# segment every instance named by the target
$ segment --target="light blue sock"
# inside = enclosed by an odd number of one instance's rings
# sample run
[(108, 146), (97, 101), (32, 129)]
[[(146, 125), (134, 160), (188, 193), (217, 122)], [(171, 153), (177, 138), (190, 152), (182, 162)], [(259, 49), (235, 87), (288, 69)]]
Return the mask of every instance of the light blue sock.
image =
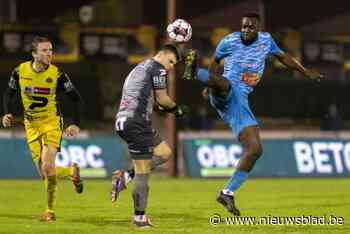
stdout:
[(244, 183), (248, 176), (248, 172), (240, 170), (238, 171), (236, 171), (232, 176), (229, 182), (226, 186), (225, 189), (231, 191), (229, 192), (233, 192), (235, 191)]
[(197, 72), (197, 80), (201, 81), (202, 83), (207, 84), (209, 80), (209, 73), (207, 69), (199, 68)]

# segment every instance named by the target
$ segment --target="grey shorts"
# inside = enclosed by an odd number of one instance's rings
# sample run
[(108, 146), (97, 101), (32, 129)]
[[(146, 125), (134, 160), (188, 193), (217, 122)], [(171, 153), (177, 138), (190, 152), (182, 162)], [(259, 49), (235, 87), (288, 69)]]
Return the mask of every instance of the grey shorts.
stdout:
[(140, 159), (138, 160), (145, 159), (151, 159), (153, 155), (153, 150), (155, 146), (159, 145), (162, 141), (161, 137), (156, 130), (152, 128), (152, 122), (139, 117), (133, 117), (131, 118), (125, 118), (123, 122), (121, 128), (121, 124), (117, 127), (119, 118), (117, 119), (116, 126), (117, 133), (128, 145), (128, 149), (132, 159), (135, 160)]

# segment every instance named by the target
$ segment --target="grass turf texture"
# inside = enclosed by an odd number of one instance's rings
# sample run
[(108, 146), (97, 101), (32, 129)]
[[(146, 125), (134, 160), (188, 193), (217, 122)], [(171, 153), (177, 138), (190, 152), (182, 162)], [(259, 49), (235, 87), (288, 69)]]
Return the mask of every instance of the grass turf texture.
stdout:
[(207, 180), (171, 179), (152, 177), (150, 191), (148, 213), (153, 223), (157, 227), (146, 230), (138, 230), (131, 225), (132, 212), (131, 185), (127, 191), (123, 191), (116, 206), (109, 201), (110, 181), (104, 180), (85, 180), (84, 194), (75, 194), (69, 181), (60, 181), (59, 186), (56, 213), (57, 221), (52, 223), (45, 223), (38, 221), (45, 207), (45, 195), (41, 181), (37, 180), (0, 180), (0, 233), (12, 234), (10, 233), (36, 233), (74, 234), (87, 233), (101, 234), (116, 233), (215, 233), (343, 233), (350, 233), (350, 203), (349, 196), (350, 192), (349, 179), (250, 179), (242, 188), (237, 195), (236, 201), (243, 215), (260, 217), (267, 216), (326, 216), (326, 222), (328, 216), (332, 215), (344, 218), (345, 225), (227, 225), (222, 223), (214, 227), (209, 224), (209, 217), (217, 213), (224, 218), (230, 215), (215, 200), (217, 193), (225, 184), (226, 180)]

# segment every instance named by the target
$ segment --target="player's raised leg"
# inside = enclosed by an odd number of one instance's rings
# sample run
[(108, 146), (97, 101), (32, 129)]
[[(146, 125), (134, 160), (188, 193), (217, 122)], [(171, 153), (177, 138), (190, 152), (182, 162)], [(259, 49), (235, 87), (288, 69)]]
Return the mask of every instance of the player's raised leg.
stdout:
[[(113, 172), (112, 179), (112, 185), (111, 200), (112, 202), (116, 202), (120, 192), (121, 192), (127, 188), (128, 183), (132, 181), (134, 178), (135, 174), (135, 170), (136, 169), (132, 168), (126, 171), (122, 170), (117, 170)], [(172, 151), (169, 145), (164, 141), (163, 141), (155, 147), (153, 151), (153, 154), (151, 162), (151, 171), (168, 161), (172, 155)]]
[(119, 196), (120, 192), (121, 192), (126, 189), (129, 182), (134, 179), (135, 175), (135, 171), (133, 167), (131, 167), (133, 168), (126, 171), (122, 169), (119, 169), (113, 172), (112, 177), (112, 183), (111, 200), (112, 202), (116, 202)]
[(226, 97), (228, 94), (230, 90), (230, 82), (225, 78), (219, 75), (209, 73), (208, 69), (200, 68), (198, 66), (198, 58), (197, 54), (195, 50), (189, 50), (189, 51), (185, 57), (185, 68), (184, 72), (183, 77), (186, 80), (196, 80), (202, 83), (203, 85), (213, 89), (216, 94), (217, 95), (221, 97)]
[(155, 147), (153, 153), (153, 155), (151, 163), (151, 170), (153, 170), (159, 166), (164, 164), (165, 163), (170, 159), (173, 154), (173, 153), (169, 145), (164, 141), (163, 141)]
[(71, 178), (73, 186), (76, 192), (80, 194), (81, 193), (83, 192), (83, 182), (80, 176), (80, 169), (78, 164), (77, 163), (73, 163), (71, 169), (72, 167), (72, 171)]
[(73, 163), (72, 166), (68, 167), (56, 167), (56, 174), (57, 178), (61, 179), (62, 178), (70, 177), (73, 185), (74, 190), (79, 194), (83, 192), (83, 182), (80, 176), (80, 168), (78, 164), (77, 163)]

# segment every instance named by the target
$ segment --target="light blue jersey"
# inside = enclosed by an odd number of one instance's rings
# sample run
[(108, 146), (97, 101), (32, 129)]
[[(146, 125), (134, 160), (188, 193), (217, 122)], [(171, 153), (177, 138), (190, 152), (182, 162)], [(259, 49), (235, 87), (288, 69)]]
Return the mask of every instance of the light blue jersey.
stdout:
[[(276, 44), (270, 34), (266, 32), (259, 32), (257, 40), (251, 44), (247, 46), (242, 43), (240, 32), (235, 32), (226, 36), (219, 44), (216, 49), (215, 56), (216, 62), (224, 58), (224, 71), (223, 76), (227, 78), (236, 85), (239, 84), (242, 89), (246, 89), (250, 92), (252, 91), (252, 87), (258, 83), (263, 74), (265, 65), (265, 61), (268, 56), (282, 54), (283, 52)], [(256, 79), (256, 81), (252, 81), (252, 79)], [(250, 85), (249, 82), (253, 82)]]
[(249, 45), (244, 45), (242, 41), (240, 32), (233, 32), (222, 39), (216, 49), (215, 56), (215, 60), (219, 61), (224, 58), (224, 71), (223, 76), (230, 81), (231, 87), (230, 93), (225, 100), (210, 95), (210, 103), (217, 111), (223, 120), (228, 123), (237, 136), (245, 127), (258, 125), (252, 112), (249, 107), (248, 98), (249, 93), (250, 93), (260, 80), (263, 74), (265, 65), (265, 61), (269, 55), (279, 55), (284, 53), (276, 44), (270, 34), (266, 32), (259, 32), (256, 41)]

